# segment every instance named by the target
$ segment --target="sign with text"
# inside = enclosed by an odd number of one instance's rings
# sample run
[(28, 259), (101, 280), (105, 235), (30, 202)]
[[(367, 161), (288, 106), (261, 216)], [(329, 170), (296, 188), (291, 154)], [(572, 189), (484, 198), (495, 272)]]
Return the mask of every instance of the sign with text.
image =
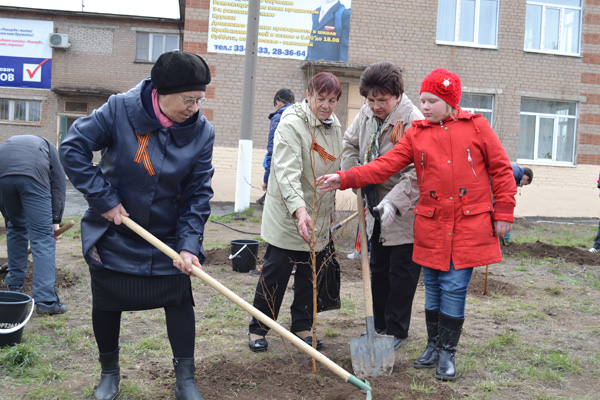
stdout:
[[(348, 46), (351, 10), (350, 12), (351, 0), (261, 0), (258, 39), (258, 56), (307, 60), (348, 61)], [(208, 45), (208, 52), (234, 54), (245, 54), (247, 28), (248, 0), (210, 0)]]
[(52, 21), (46, 21), (0, 18), (0, 86), (10, 87), (33, 88), (50, 89), (51, 85), (52, 57), (52, 49), (49, 45), (49, 37), (55, 27)]

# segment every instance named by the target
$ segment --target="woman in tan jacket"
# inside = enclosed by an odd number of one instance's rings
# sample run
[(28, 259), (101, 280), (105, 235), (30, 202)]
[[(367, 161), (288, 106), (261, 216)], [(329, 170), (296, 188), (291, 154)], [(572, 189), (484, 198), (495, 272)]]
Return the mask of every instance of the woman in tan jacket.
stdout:
[[(413, 299), (421, 271), (421, 266), (412, 261), (414, 234), (413, 228), (415, 216), (412, 211), (420, 198), (414, 165), (411, 164), (381, 183), (363, 188), (368, 207), (367, 218), (367, 233), (371, 242), (370, 263), (375, 329), (394, 336), (394, 347), (398, 348), (407, 342)], [(404, 93), (403, 81), (399, 69), (391, 62), (378, 62), (368, 67), (361, 76), (359, 87), (360, 94), (366, 98), (365, 103), (344, 135), (341, 169), (346, 170), (358, 165), (368, 163), (391, 150), (414, 120), (423, 119), (423, 115)]]
[[(313, 346), (311, 333), (313, 309), (312, 288), (311, 249), (317, 252), (317, 266), (322, 265), (322, 255), (320, 251), (328, 244), (330, 223), (334, 205), (334, 193), (325, 193), (319, 190), (315, 193), (316, 177), (339, 170), (342, 147), (342, 137), (341, 126), (333, 111), (342, 92), (338, 79), (330, 73), (321, 72), (309, 80), (306, 99), (289, 107), (282, 115), (274, 137), (274, 145), (266, 199), (262, 217), (261, 236), (267, 243), (262, 272), (256, 288), (253, 306), (276, 320), (294, 265), (297, 266), (294, 281), (294, 299), (291, 306), (291, 331), (310, 345), (319, 349), (323, 344), (319, 341)], [(268, 344), (265, 336), (269, 329), (253, 318), (249, 326), (249, 346), (252, 351), (258, 352), (267, 350)]]

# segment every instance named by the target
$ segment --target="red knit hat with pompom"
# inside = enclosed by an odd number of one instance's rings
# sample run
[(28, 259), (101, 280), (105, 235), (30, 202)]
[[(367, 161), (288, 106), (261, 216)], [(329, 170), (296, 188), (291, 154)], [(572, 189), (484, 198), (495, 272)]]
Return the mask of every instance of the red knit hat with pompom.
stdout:
[(441, 68), (437, 68), (428, 75), (426, 76), (421, 85), (420, 93), (427, 92), (434, 94), (449, 104), (452, 108), (456, 108), (460, 101), (462, 92), (460, 78), (458, 75)]

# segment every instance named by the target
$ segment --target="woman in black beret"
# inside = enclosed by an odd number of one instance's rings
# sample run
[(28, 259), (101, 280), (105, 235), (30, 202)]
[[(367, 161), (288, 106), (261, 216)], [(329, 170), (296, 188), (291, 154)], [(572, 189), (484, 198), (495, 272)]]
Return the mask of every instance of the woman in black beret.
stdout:
[[(118, 393), (120, 379), (119, 356), (119, 337), (122, 312), (160, 308), (165, 310), (167, 331), (172, 350), (176, 378), (175, 399), (203, 399), (194, 381), (195, 316), (190, 276), (192, 265), (199, 266), (206, 259), (202, 245), (205, 224), (210, 214), (209, 201), (214, 194), (211, 187), (214, 128), (202, 114), (200, 107), (205, 101), (206, 86), (211, 80), (209, 68), (202, 58), (194, 54), (176, 51), (162, 54), (152, 69), (151, 76), (126, 93), (111, 96), (105, 104), (90, 115), (74, 122), (60, 148), (60, 156), (65, 170), (73, 185), (85, 195), (89, 205), (81, 223), (83, 254), (90, 270), (92, 294), (92, 321), (102, 370), (99, 384), (95, 392), (95, 399), (114, 399)], [(121, 224), (121, 216), (128, 216), (179, 253), (185, 264), (176, 263)], [(97, 166), (92, 163), (93, 151), (102, 151), (101, 161)]]

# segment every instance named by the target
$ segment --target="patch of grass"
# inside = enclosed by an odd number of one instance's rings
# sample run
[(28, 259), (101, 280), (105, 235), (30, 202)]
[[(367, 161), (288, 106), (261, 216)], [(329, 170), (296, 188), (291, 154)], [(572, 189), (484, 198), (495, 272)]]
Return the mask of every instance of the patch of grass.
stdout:
[(428, 386), (424, 383), (417, 383), (414, 378), (413, 378), (411, 383), (409, 387), (412, 390), (424, 393), (425, 394), (430, 394), (437, 393), (437, 389), (433, 386)]
[(206, 330), (206, 334), (211, 335), (233, 335), (242, 327), (248, 323), (247, 313), (233, 303), (220, 296), (214, 296), (202, 311), (202, 322), (201, 326), (203, 330)]
[(562, 294), (562, 288), (558, 287), (559, 286), (556, 286), (552, 287), (545, 287), (543, 290), (547, 293), (554, 296), (558, 296)]
[(5, 348), (0, 351), (0, 364), (2, 368), (11, 372), (21, 373), (24, 370), (36, 366), (40, 363), (41, 355), (40, 351), (34, 344), (28, 343), (19, 343), (17, 345)]
[(122, 380), (120, 385), (119, 400), (142, 400), (154, 398), (151, 390), (144, 386), (135, 384), (134, 382)]
[(34, 388), (25, 395), (24, 400), (66, 400), (75, 399), (72, 395), (68, 390), (43, 386)]
[(240, 213), (233, 213), (221, 216), (215, 216), (211, 215), (208, 220), (212, 220), (223, 223), (228, 223), (240, 219), (247, 219), (252, 222), (258, 222), (261, 220), (260, 216), (254, 216), (255, 209), (254, 207), (250, 207)]
[(62, 381), (67, 377), (67, 373), (65, 371), (61, 371), (54, 369), (52, 364), (45, 364), (39, 366), (41, 367), (31, 369), (28, 373), (29, 376), (34, 377), (39, 380), (45, 382), (51, 382)]
[(498, 387), (498, 383), (493, 381), (487, 380), (479, 382), (475, 385), (476, 390), (477, 389), (485, 393), (493, 393), (497, 391)]
[(555, 268), (552, 268), (547, 271), (553, 274), (558, 276), (562, 275), (561, 271)]
[(581, 361), (570, 357), (568, 352), (562, 352), (537, 348), (532, 348), (528, 364), (521, 372), (525, 378), (534, 380), (545, 381), (551, 384), (558, 384), (571, 375), (576, 375), (582, 373)]
[(215, 241), (213, 242), (204, 242), (203, 245), (205, 250), (217, 250), (226, 249), (231, 247), (231, 242)]
[(363, 307), (363, 301), (352, 297), (348, 297), (342, 296), (341, 299), (341, 308), (339, 311), (342, 315), (349, 316), (355, 316), (359, 312), (359, 308)]
[(53, 330), (56, 332), (62, 331), (67, 328), (68, 325), (67, 316), (64, 314), (60, 315), (56, 315), (51, 317), (40, 318), (39, 324), (42, 328)]
[(534, 225), (530, 228), (519, 227), (514, 237), (514, 241), (518, 243), (534, 243), (538, 241), (558, 246), (569, 246), (581, 248), (589, 248), (590, 238), (594, 237), (597, 232), (597, 226), (585, 224), (573, 224), (553, 223), (555, 224)]
[(494, 350), (498, 350), (505, 349), (508, 347), (515, 347), (519, 342), (519, 336), (515, 332), (510, 330), (507, 330), (500, 335), (495, 337), (494, 337), (489, 340), (487, 344), (484, 344), (483, 349), (484, 351), (489, 349)]
[(164, 337), (156, 335), (146, 336), (142, 337), (136, 341), (132, 344), (123, 346), (127, 354), (131, 353), (137, 357), (143, 355), (162, 353), (170, 348), (168, 341), (164, 341)]
[(332, 338), (336, 337), (341, 335), (341, 333), (337, 330), (333, 328), (327, 327), (325, 330), (324, 335), (325, 337)]
[(524, 272), (528, 272), (529, 270), (529, 268), (525, 266), (517, 266), (513, 268), (513, 271)]

